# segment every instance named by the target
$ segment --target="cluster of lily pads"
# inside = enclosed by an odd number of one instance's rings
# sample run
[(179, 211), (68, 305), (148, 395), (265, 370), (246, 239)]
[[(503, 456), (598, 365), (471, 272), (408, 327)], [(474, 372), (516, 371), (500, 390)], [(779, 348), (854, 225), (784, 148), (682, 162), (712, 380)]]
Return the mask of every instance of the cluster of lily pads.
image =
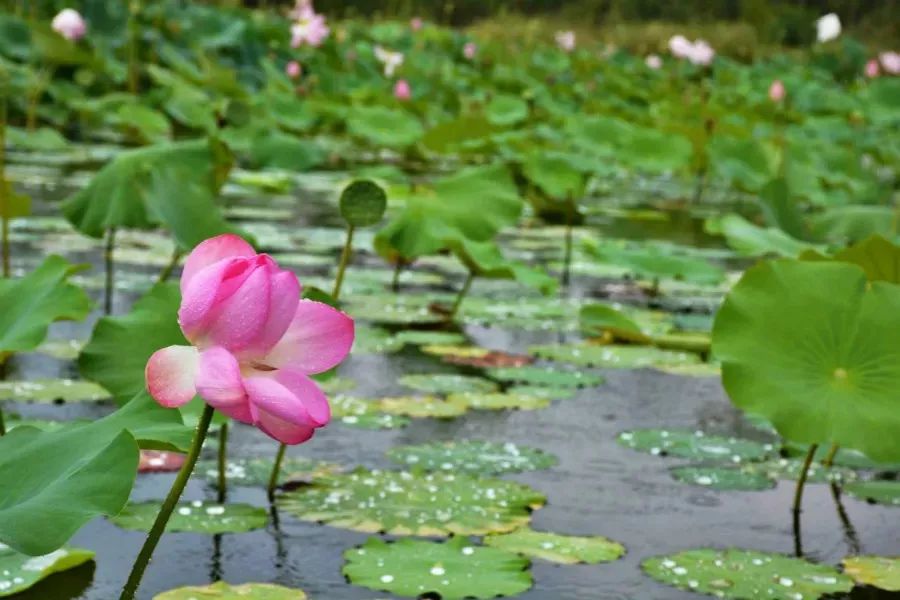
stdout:
[[(896, 213), (900, 79), (848, 77), (858, 47), (843, 39), (819, 45), (804, 57), (775, 56), (747, 66), (718, 55), (703, 65), (641, 57), (568, 42), (474, 39), (464, 32), (426, 24), (344, 22), (323, 31), (317, 13), (287, 14), (166, 1), (115, 3), (84, 13), (88, 34), (64, 36), (39, 12), (0, 14), (0, 184), (4, 279), (0, 280), (0, 366), (12, 372), (0, 385), (3, 404), (105, 402), (118, 408), (92, 421), (43, 421), (0, 412), (0, 597), (93, 559), (92, 551), (65, 546), (81, 525), (102, 514), (122, 528), (147, 531), (159, 513), (159, 502), (127, 503), (137, 472), (179, 469), (202, 407), (197, 399), (178, 410), (163, 410), (144, 391), (144, 365), (156, 349), (185, 342), (177, 320), (180, 291), (169, 279), (184, 254), (204, 239), (234, 231), (303, 276), (307, 296), (339, 305), (359, 323), (353, 357), (415, 352), (429, 370), (399, 376), (404, 395), (370, 395), (372, 386), (330, 372), (320, 379), (341, 426), (391, 430), (424, 418), (455, 419), (472, 410), (544, 410), (604, 381), (594, 369), (654, 368), (684, 376), (721, 376), (731, 400), (761, 427), (761, 441), (672, 429), (622, 431), (618, 441), (629, 448), (695, 460), (670, 471), (678, 481), (724, 491), (763, 490), (781, 479), (798, 479), (797, 512), (805, 481), (825, 482), (865, 501), (900, 506), (897, 391), (900, 387), (900, 260)], [(613, 540), (532, 530), (531, 514), (547, 502), (543, 492), (498, 475), (553, 467), (557, 458), (539, 449), (501, 442), (468, 440), (391, 448), (387, 456), (400, 470), (353, 469), (301, 459), (228, 458), (226, 421), (218, 415), (217, 459), (201, 461), (194, 474), (215, 484), (219, 501), (183, 501), (176, 506), (166, 531), (247, 532), (271, 522), (264, 507), (223, 503), (227, 485), (266, 486), (282, 515), (378, 535), (345, 552), (343, 572), (351, 583), (408, 597), (483, 598), (522, 593), (531, 587), (530, 560), (596, 564), (619, 559), (626, 549)], [(702, 548), (642, 561), (648, 576), (680, 588), (727, 598), (813, 599), (861, 584), (900, 591), (898, 557), (848, 556), (841, 571), (802, 559), (747, 550)], [(221, 584), (163, 592), (158, 600), (213, 594), (297, 598), (302, 592), (264, 584)], [(75, 362), (64, 380), (15, 379), (18, 360), (38, 357)], [(475, 340), (484, 329), (559, 335), (559, 341), (490, 347)], [(297, 226), (297, 207), (310, 194), (334, 199), (328, 227)], [(101, 290), (104, 310), (89, 339), (70, 339), (50, 324), (87, 319)], [(681, 242), (643, 239), (677, 219), (687, 219), (691, 237)], [(292, 43), (304, 18), (319, 25), (315, 44)], [(25, 189), (54, 198), (33, 217)], [(102, 270), (71, 262), (53, 253), (82, 258), (103, 255)], [(577, 279), (587, 294), (554, 296)], [(767, 92), (774, 78), (784, 87), (777, 101)]]

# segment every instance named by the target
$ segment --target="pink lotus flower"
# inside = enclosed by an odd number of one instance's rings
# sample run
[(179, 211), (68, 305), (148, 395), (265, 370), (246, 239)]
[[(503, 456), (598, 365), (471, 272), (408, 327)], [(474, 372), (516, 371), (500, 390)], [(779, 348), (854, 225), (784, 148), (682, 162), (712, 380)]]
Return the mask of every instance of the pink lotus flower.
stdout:
[(374, 53), (377, 60), (383, 64), (384, 74), (387, 77), (392, 77), (398, 67), (402, 65), (404, 61), (404, 56), (401, 52), (396, 52), (385, 49), (380, 46), (374, 46)]
[(467, 42), (463, 48), (463, 55), (466, 59), (470, 60), (474, 59), (476, 55), (478, 50), (478, 46), (473, 42)]
[(271, 437), (286, 444), (298, 444), (307, 440), (330, 420), (330, 407), (324, 394), (308, 375), (327, 371), (341, 362), (349, 352), (354, 339), (354, 322), (347, 315), (325, 304), (300, 298), (301, 286), (295, 274), (282, 269), (266, 254), (257, 254), (249, 244), (235, 235), (227, 234), (206, 240), (197, 246), (187, 258), (180, 283), (182, 296), (178, 319), (182, 332), (192, 345), (163, 347), (150, 357), (145, 370), (147, 389), (160, 404), (167, 407), (182, 406), (197, 394), (212, 407), (239, 421), (254, 425)]
[(771, 84), (768, 91), (768, 95), (771, 101), (777, 103), (781, 102), (785, 98), (786, 92), (785, 86), (782, 81), (775, 79)]
[(394, 87), (393, 92), (395, 98), (401, 101), (409, 101), (412, 96), (411, 88), (409, 84), (406, 80), (402, 79), (397, 81)]
[(423, 19), (419, 17), (415, 17), (411, 19), (410, 24), (411, 29), (415, 32), (419, 31), (423, 28), (424, 24)]
[(886, 51), (888, 52), (883, 52), (878, 56), (882, 67), (885, 72), (892, 75), (896, 75), (900, 74), (900, 53), (892, 51)]
[(870, 59), (866, 64), (864, 69), (864, 73), (866, 77), (870, 78), (874, 78), (878, 77), (880, 73), (880, 69), (878, 61), (875, 59)]
[(576, 46), (576, 34), (572, 31), (560, 31), (555, 34), (555, 40), (559, 48), (566, 52), (573, 52)]
[(645, 63), (647, 67), (654, 70), (659, 70), (662, 66), (662, 60), (659, 56), (655, 54), (650, 54), (645, 59)]
[(302, 68), (299, 62), (295, 61), (291, 61), (286, 64), (285, 68), (285, 72), (288, 77), (292, 79), (298, 78), (302, 73)]
[(701, 66), (707, 66), (711, 63), (715, 56), (715, 51), (705, 40), (699, 39), (693, 43), (693, 52), (687, 57), (693, 64)]
[(82, 16), (75, 9), (67, 8), (59, 12), (54, 18), (51, 23), (52, 29), (66, 39), (72, 41), (76, 41), (82, 38), (86, 34), (87, 26)]
[(671, 37), (668, 43), (669, 50), (674, 57), (679, 58), (687, 58), (693, 52), (693, 44), (688, 39), (681, 35), (676, 35)]
[(291, 47), (296, 48), (304, 44), (314, 47), (320, 46), (330, 33), (324, 16), (315, 12), (311, 0), (299, 0), (290, 14), (296, 21), (291, 27)]

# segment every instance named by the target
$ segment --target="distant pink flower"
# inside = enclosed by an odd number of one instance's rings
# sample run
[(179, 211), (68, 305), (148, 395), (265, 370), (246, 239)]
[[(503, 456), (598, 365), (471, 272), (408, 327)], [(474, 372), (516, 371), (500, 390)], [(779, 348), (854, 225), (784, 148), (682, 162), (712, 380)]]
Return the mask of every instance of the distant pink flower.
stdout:
[(654, 70), (659, 70), (662, 66), (662, 60), (659, 56), (655, 54), (651, 54), (645, 58), (645, 62), (646, 66)]
[(302, 72), (302, 68), (299, 62), (295, 61), (291, 61), (286, 64), (285, 68), (285, 72), (288, 77), (292, 79), (296, 79), (300, 76)]
[(866, 77), (871, 78), (875, 78), (879, 76), (880, 72), (879, 62), (875, 59), (870, 59), (866, 64), (864, 69), (864, 73)]
[(566, 52), (573, 52), (576, 46), (576, 34), (572, 31), (560, 31), (555, 34), (555, 40), (559, 48)]
[(300, 298), (301, 286), (294, 273), (281, 269), (269, 255), (255, 253), (253, 248), (238, 236), (227, 234), (206, 240), (197, 246), (187, 258), (180, 283), (182, 298), (177, 321), (191, 346), (171, 346), (159, 350), (150, 357), (145, 370), (147, 390), (164, 407), (179, 407), (198, 395), (208, 404), (228, 416), (245, 423), (254, 425), (273, 438), (287, 444), (298, 444), (307, 440), (330, 420), (330, 407), (324, 394), (308, 375), (327, 371), (341, 362), (349, 352), (354, 339), (354, 321), (345, 314), (325, 304)]
[(693, 64), (703, 66), (708, 66), (713, 60), (715, 56), (715, 51), (705, 40), (699, 39), (693, 43), (693, 52), (687, 57)]
[(395, 98), (401, 101), (407, 101), (411, 99), (412, 95), (411, 87), (407, 81), (403, 79), (399, 79), (396, 83), (394, 87), (393, 92)]
[(467, 42), (463, 48), (463, 54), (465, 58), (469, 60), (473, 60), (477, 54), (478, 48), (477, 44), (473, 42)]
[(411, 29), (415, 32), (419, 31), (423, 28), (424, 24), (423, 19), (419, 17), (415, 17), (411, 19), (410, 24)]
[(679, 58), (687, 58), (693, 50), (693, 44), (688, 39), (681, 35), (676, 35), (671, 37), (668, 43), (669, 50), (674, 57)]
[(67, 8), (59, 12), (54, 18), (51, 23), (52, 29), (66, 39), (72, 41), (76, 41), (82, 38), (86, 34), (87, 26), (82, 16), (75, 9)]
[(785, 98), (786, 92), (786, 88), (781, 80), (775, 79), (771, 84), (768, 91), (768, 95), (771, 101), (777, 103), (781, 102)]
[(404, 56), (401, 52), (396, 52), (384, 49), (380, 46), (375, 46), (374, 53), (377, 60), (383, 64), (384, 73), (386, 77), (392, 77), (398, 67), (402, 65), (404, 61)]
[(900, 53), (892, 51), (886, 51), (888, 52), (883, 52), (878, 56), (882, 67), (885, 72), (892, 75), (896, 75), (900, 74)]
[(317, 14), (314, 10), (311, 0), (299, 0), (289, 15), (296, 20), (291, 27), (291, 47), (296, 48), (304, 44), (317, 48), (328, 37), (330, 30), (326, 23), (324, 15)]

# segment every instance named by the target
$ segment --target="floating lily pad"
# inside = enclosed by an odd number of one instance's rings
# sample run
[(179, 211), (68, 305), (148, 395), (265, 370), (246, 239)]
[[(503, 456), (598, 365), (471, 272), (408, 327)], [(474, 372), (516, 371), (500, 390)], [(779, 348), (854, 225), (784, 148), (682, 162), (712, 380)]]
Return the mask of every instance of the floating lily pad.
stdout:
[(488, 376), (501, 381), (557, 388), (576, 388), (597, 386), (603, 382), (603, 378), (592, 374), (550, 367), (528, 366), (520, 367), (494, 368), (487, 371)]
[(429, 344), (421, 347), (421, 351), (428, 354), (444, 357), (450, 356), (454, 357), (470, 359), (479, 359), (484, 357), (491, 353), (489, 349), (471, 345), (449, 344)]
[(0, 543), (0, 597), (15, 595), (29, 588), (50, 575), (76, 567), (93, 559), (95, 554), (93, 551), (77, 548), (61, 548), (45, 555), (37, 556), (31, 556), (17, 552)]
[(758, 469), (711, 466), (687, 466), (685, 467), (678, 467), (671, 470), (672, 477), (681, 482), (703, 487), (707, 487), (718, 490), (757, 491), (769, 489), (776, 485), (776, 481), (763, 471)]
[(164, 592), (155, 596), (153, 600), (292, 600), (306, 600), (307, 596), (303, 591), (278, 585), (265, 583), (247, 583), (239, 585), (233, 585), (220, 581), (206, 586), (190, 586), (178, 588)]
[(461, 401), (471, 408), (479, 410), (535, 410), (545, 408), (550, 404), (550, 400), (533, 394), (501, 392), (487, 393), (471, 393), (453, 394), (447, 397), (449, 402)]
[(386, 542), (377, 538), (371, 538), (360, 547), (345, 551), (343, 573), (353, 584), (406, 597), (421, 598), (437, 597), (446, 600), (460, 600), (466, 598), (484, 599), (521, 594), (532, 586), (528, 560), (516, 554), (497, 549), (474, 545), (464, 538), (457, 537), (442, 543), (429, 541), (404, 539), (393, 542)]
[(570, 388), (554, 388), (542, 386), (522, 385), (518, 385), (507, 388), (507, 394), (519, 396), (520, 395), (532, 396), (549, 400), (562, 400), (569, 399), (575, 396), (577, 390)]
[(394, 337), (403, 344), (420, 346), (433, 345), (446, 345), (459, 344), (466, 341), (465, 336), (459, 333), (440, 331), (418, 330), (405, 330), (396, 333)]
[[(206, 503), (198, 500), (190, 502), (182, 502), (175, 508), (165, 530), (172, 532), (186, 532), (211, 534), (244, 532), (264, 527), (269, 516), (265, 509), (245, 504), (224, 504)], [(161, 505), (155, 501), (136, 504), (129, 504), (117, 515), (110, 520), (121, 528), (143, 531), (149, 531), (155, 520)]]
[(721, 368), (719, 364), (712, 362), (698, 362), (694, 363), (674, 364), (658, 364), (653, 367), (658, 370), (675, 375), (687, 377), (719, 377), (721, 374)]
[(531, 557), (564, 564), (586, 563), (595, 564), (617, 560), (625, 554), (625, 548), (619, 543), (601, 536), (570, 536), (538, 531), (525, 527), (509, 533), (485, 536), (484, 544)]
[(401, 415), (372, 413), (370, 414), (340, 416), (340, 423), (352, 427), (363, 429), (375, 430), (396, 429), (405, 427), (409, 425), (411, 421), (408, 417)]
[(12, 381), (0, 381), (0, 400), (10, 400), (22, 402), (46, 403), (61, 402), (88, 402), (109, 399), (110, 395), (105, 389), (95, 383), (83, 380), (61, 379), (49, 379), (47, 380)]
[(450, 374), (425, 374), (421, 375), (407, 375), (399, 378), (398, 383), (406, 387), (427, 393), (439, 394), (444, 393), (481, 392), (492, 392), (498, 389), (497, 384), (481, 377)]
[[(900, 471), (900, 463), (896, 462), (886, 463), (873, 461), (861, 452), (847, 448), (839, 448), (833, 459), (833, 464), (854, 469), (878, 470), (883, 471)], [(790, 456), (801, 458), (807, 454), (809, 445), (786, 441), (784, 447)], [(820, 461), (824, 460), (830, 449), (827, 445), (820, 445), (815, 455), (815, 460)], [(770, 423), (771, 428), (774, 432), (774, 427)]]
[(642, 564), (643, 570), (651, 577), (663, 583), (682, 589), (729, 599), (742, 600), (753, 598), (765, 598), (769, 600), (814, 600), (826, 594), (850, 591), (853, 586), (852, 580), (829, 566), (814, 564), (801, 559), (748, 550), (734, 549), (726, 550), (698, 549), (647, 559)]
[(457, 398), (449, 397), (445, 400), (434, 396), (399, 396), (382, 398), (377, 401), (378, 410), (385, 413), (416, 418), (451, 418), (464, 414), (468, 407), (467, 403)]
[(356, 326), (354, 342), (352, 349), (352, 354), (383, 354), (396, 352), (402, 349), (404, 344), (388, 331), (378, 327)]
[[(842, 483), (852, 482), (857, 479), (857, 474), (852, 470), (837, 466), (827, 467), (819, 462), (812, 462), (807, 472), (807, 480), (812, 483), (829, 483), (833, 482)], [(753, 465), (759, 470), (767, 472), (772, 478), (791, 480), (797, 480), (803, 467), (803, 461), (798, 459), (788, 459), (780, 458)]]
[(868, 585), (889, 591), (900, 591), (900, 557), (863, 556), (847, 557), (842, 561), (845, 574), (851, 577), (859, 584)]
[(572, 344), (553, 344), (532, 346), (529, 351), (540, 358), (590, 367), (619, 368), (631, 369), (653, 367), (662, 367), (695, 364), (703, 361), (695, 353), (666, 350), (650, 346), (620, 345), (601, 345), (585, 343), (574, 343)]
[(444, 536), (452, 534), (473, 535), (510, 531), (529, 523), (531, 511), (544, 505), (544, 495), (522, 484), (496, 479), (479, 479), (461, 474), (413, 474), (406, 472), (360, 470), (352, 473), (322, 477), (309, 485), (283, 494), (277, 499), (282, 509), (304, 520), (323, 522), (333, 526), (373, 533), (382, 532), (394, 535)]
[[(267, 485), (273, 466), (273, 460), (264, 458), (226, 460), (225, 476), (227, 481), (232, 484), (251, 486)], [(324, 475), (335, 473), (341, 469), (337, 464), (321, 462), (303, 458), (285, 457), (282, 462), (280, 474), (280, 481), (308, 481)], [(213, 484), (218, 482), (218, 466), (216, 461), (201, 461), (196, 466), (194, 472)]]
[(35, 352), (61, 360), (73, 360), (77, 358), (84, 344), (82, 340), (47, 340), (35, 349)]
[(700, 431), (647, 429), (622, 432), (617, 438), (619, 444), (628, 448), (661, 456), (674, 456), (702, 460), (730, 461), (735, 463), (762, 460), (772, 455), (775, 450), (772, 444), (764, 444), (749, 440), (708, 435)]
[(891, 506), (900, 506), (900, 481), (878, 480), (871, 481), (859, 481), (851, 483), (845, 486), (844, 490), (855, 497), (869, 502)]
[(538, 449), (518, 446), (512, 443), (498, 443), (479, 441), (461, 441), (426, 444), (415, 446), (403, 446), (391, 448), (387, 453), (388, 458), (411, 469), (423, 469), (427, 471), (462, 472), (478, 475), (528, 471), (548, 468), (557, 464), (557, 458)]

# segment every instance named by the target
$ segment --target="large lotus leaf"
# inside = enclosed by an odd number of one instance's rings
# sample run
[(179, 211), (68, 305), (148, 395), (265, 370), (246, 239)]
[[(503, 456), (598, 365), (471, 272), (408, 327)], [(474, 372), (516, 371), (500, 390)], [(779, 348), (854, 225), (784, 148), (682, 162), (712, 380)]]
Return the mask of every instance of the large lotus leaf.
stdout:
[(66, 200), (61, 207), (66, 217), (80, 232), (99, 239), (110, 227), (146, 229), (161, 226), (168, 228), (181, 248), (189, 249), (208, 238), (236, 230), (227, 224), (215, 202), (216, 195), (230, 167), (230, 156), (220, 142), (205, 139), (183, 142), (163, 143), (120, 153), (96, 174), (87, 186)]
[(581, 331), (586, 335), (598, 337), (608, 332), (616, 339), (639, 343), (651, 343), (652, 338), (646, 334), (636, 322), (615, 307), (606, 304), (594, 303), (582, 306), (579, 312), (579, 320)]
[(639, 429), (621, 433), (617, 438), (618, 443), (631, 449), (659, 456), (674, 456), (695, 459), (704, 459), (734, 463), (762, 460), (772, 455), (776, 449), (771, 445), (749, 440), (710, 435), (700, 431), (693, 431), (658, 429)]
[(723, 383), (732, 401), (745, 411), (768, 418), (784, 438), (805, 443), (831, 443), (860, 450), (875, 460), (890, 461), (900, 458), (900, 439), (895, 434), (900, 426), (900, 414), (896, 409), (896, 390), (900, 384), (900, 338), (894, 334), (900, 324), (900, 287), (882, 282), (867, 282), (863, 269), (849, 264), (780, 260), (760, 264), (748, 270), (726, 299), (716, 318), (713, 334), (713, 352), (722, 363)]
[(869, 281), (882, 281), (894, 284), (900, 284), (900, 248), (886, 239), (878, 235), (875, 235), (835, 254), (834, 259), (839, 261), (852, 263), (863, 269)]
[(501, 127), (507, 127), (515, 125), (527, 119), (529, 110), (528, 105), (522, 98), (505, 94), (501, 94), (494, 97), (488, 104), (485, 111), (488, 121), (493, 125)]
[(427, 393), (445, 393), (449, 394), (467, 392), (493, 392), (498, 388), (497, 384), (487, 379), (475, 376), (451, 374), (410, 374), (399, 378), (398, 383), (406, 387)]
[(137, 397), (122, 409), (100, 420), (45, 433), (30, 427), (17, 427), (0, 438), (0, 477), (5, 483), (0, 489), (0, 541), (19, 551), (33, 555), (45, 554), (59, 548), (86, 522), (99, 515), (113, 515), (119, 512), (128, 499), (138, 466), (138, 442), (147, 447), (187, 448), (191, 435), (191, 431), (182, 425), (178, 412), (162, 408), (147, 395)]
[(729, 246), (745, 256), (755, 256), (773, 255), (787, 257), (796, 257), (805, 251), (815, 249), (815, 246), (794, 238), (780, 229), (773, 227), (764, 228), (751, 223), (741, 216), (736, 214), (728, 214), (721, 217), (707, 221), (706, 226), (708, 232), (724, 236)]
[(592, 240), (585, 243), (585, 249), (602, 262), (624, 267), (639, 277), (660, 278), (668, 277), (703, 284), (713, 284), (721, 282), (724, 278), (723, 270), (700, 257), (676, 254), (661, 246), (628, 244), (617, 242), (597, 242)]
[(306, 600), (307, 596), (302, 590), (266, 583), (246, 583), (238, 585), (232, 585), (222, 581), (218, 581), (212, 584), (203, 586), (189, 586), (173, 589), (154, 596), (153, 600)]
[(428, 130), (422, 140), (422, 144), (429, 150), (443, 154), (455, 151), (464, 151), (477, 148), (488, 142), (488, 136), (493, 132), (494, 128), (486, 118), (479, 116), (465, 116), (452, 120), (439, 123)]
[(845, 488), (846, 491), (855, 497), (869, 502), (891, 506), (900, 506), (900, 481), (884, 480), (872, 480), (870, 481), (859, 481), (848, 484)]
[(408, 199), (405, 209), (378, 233), (375, 239), (375, 249), (386, 258), (404, 257), (411, 258), (433, 253), (445, 247), (448, 240), (464, 238), (475, 241), (491, 240), (502, 228), (516, 224), (524, 206), (508, 170), (502, 165), (465, 168), (453, 175), (437, 181), (431, 189), (420, 191)]
[(51, 379), (45, 380), (33, 379), (19, 381), (15, 380), (0, 381), (0, 400), (10, 400), (20, 402), (47, 403), (88, 402), (105, 400), (109, 398), (108, 392), (100, 386), (90, 381), (66, 379)]
[(860, 584), (873, 586), (884, 590), (900, 592), (900, 557), (863, 556), (847, 557), (843, 560), (844, 572)]
[(247, 153), (251, 166), (258, 168), (271, 168), (284, 169), (296, 172), (307, 171), (323, 163), (327, 157), (325, 151), (313, 141), (277, 131), (259, 131), (253, 138)]
[(373, 536), (360, 547), (345, 551), (343, 573), (353, 584), (406, 597), (417, 598), (440, 598), (444, 600), (483, 599), (516, 595), (528, 590), (532, 584), (528, 560), (516, 554), (499, 549), (474, 545), (465, 538), (456, 537), (442, 543), (422, 540), (403, 539), (389, 543)]
[(584, 372), (553, 367), (526, 365), (524, 366), (489, 368), (487, 372), (488, 376), (499, 381), (556, 388), (572, 388), (593, 387), (603, 383), (603, 377)]
[(445, 399), (433, 396), (400, 396), (380, 398), (375, 405), (376, 410), (391, 415), (419, 418), (453, 418), (464, 414), (470, 405), (459, 398), (456, 393)]
[[(211, 534), (244, 532), (264, 527), (268, 519), (268, 513), (265, 509), (245, 504), (225, 504), (207, 503), (198, 500), (187, 502), (179, 502), (166, 525), (166, 531), (177, 532), (187, 532)], [(148, 532), (153, 525), (160, 510), (160, 505), (157, 501), (126, 505), (121, 512), (111, 517), (111, 521), (122, 528)]]
[(382, 532), (394, 535), (443, 536), (452, 535), (483, 535), (487, 533), (510, 531), (529, 523), (531, 511), (542, 506), (545, 500), (542, 494), (522, 484), (496, 479), (478, 479), (462, 474), (413, 474), (405, 472), (358, 470), (350, 474), (321, 477), (311, 484), (283, 494), (277, 500), (282, 509), (304, 520), (324, 522), (333, 526), (368, 532)]
[(698, 549), (647, 559), (642, 564), (643, 570), (651, 577), (661, 582), (681, 589), (733, 600), (743, 600), (753, 598), (765, 598), (769, 600), (814, 600), (825, 595), (849, 591), (853, 586), (853, 581), (830, 566), (814, 564), (801, 559), (748, 550), (734, 549), (726, 550)]
[(529, 155), (522, 165), (523, 174), (549, 197), (556, 200), (578, 200), (583, 195), (587, 178), (581, 164), (576, 157), (567, 154), (538, 151)]
[(489, 546), (502, 549), (532, 557), (563, 564), (573, 564), (580, 563), (595, 564), (617, 560), (625, 554), (625, 548), (617, 542), (601, 536), (572, 536), (536, 531), (525, 527), (509, 533), (488, 535), (483, 542)]
[(33, 350), (42, 342), (51, 323), (60, 320), (80, 320), (85, 318), (90, 311), (91, 303), (84, 291), (66, 281), (68, 276), (84, 267), (71, 264), (59, 256), (51, 255), (35, 270), (21, 279), (0, 279), (0, 354)]
[(711, 169), (716, 175), (741, 188), (750, 191), (760, 191), (772, 177), (772, 158), (760, 141), (750, 138), (735, 138), (722, 135), (714, 136), (707, 148)]
[(619, 368), (631, 369), (653, 367), (659, 368), (689, 365), (696, 365), (702, 362), (699, 356), (692, 352), (671, 351), (649, 346), (625, 345), (608, 345), (585, 343), (571, 343), (567, 344), (551, 344), (531, 346), (528, 351), (539, 358), (590, 367)]
[(90, 341), (83, 349), (79, 357), (79, 370), (85, 378), (98, 382), (110, 392), (117, 403), (122, 404), (145, 388), (145, 369), (147, 361), (156, 350), (172, 345), (188, 345), (177, 323), (177, 313), (180, 302), (180, 292), (177, 283), (164, 283), (155, 286), (134, 304), (131, 311), (125, 315), (101, 318), (96, 324)]
[(777, 177), (766, 184), (760, 192), (759, 197), (766, 219), (769, 224), (796, 238), (804, 238), (807, 234), (800, 208), (793, 196), (791, 188), (787, 179), (781, 177)]
[(879, 235), (889, 238), (895, 237), (896, 231), (894, 222), (895, 214), (895, 208), (888, 206), (858, 205), (850, 205), (829, 208), (811, 218), (812, 231), (815, 235), (830, 242), (843, 245), (864, 239), (873, 235)]
[(627, 136), (617, 156), (620, 160), (635, 170), (647, 172), (662, 172), (680, 169), (687, 166), (691, 161), (693, 150), (691, 143), (687, 138), (678, 134), (642, 127), (633, 127)]
[(465, 265), (469, 272), (477, 276), (492, 279), (511, 279), (538, 290), (547, 295), (552, 294), (557, 289), (558, 281), (543, 270), (533, 268), (519, 262), (506, 259), (495, 242), (491, 241), (483, 242), (477, 242), (462, 238), (449, 240), (447, 245), (457, 258)]
[(417, 118), (405, 112), (382, 107), (356, 107), (351, 109), (347, 117), (347, 129), (353, 135), (363, 139), (377, 146), (383, 146), (391, 148), (402, 148), (412, 145), (421, 139), (424, 134), (424, 129)]
[(461, 472), (479, 475), (527, 471), (553, 467), (558, 462), (555, 457), (538, 449), (518, 446), (512, 443), (500, 443), (465, 440), (456, 442), (433, 443), (414, 446), (400, 446), (392, 448), (387, 452), (388, 458), (410, 469), (421, 469), (429, 471)]
[(93, 559), (95, 553), (89, 550), (77, 548), (61, 548), (45, 555), (39, 556), (31, 556), (17, 552), (0, 544), (0, 597), (12, 596), (30, 588), (43, 579), (53, 574), (74, 568)]

